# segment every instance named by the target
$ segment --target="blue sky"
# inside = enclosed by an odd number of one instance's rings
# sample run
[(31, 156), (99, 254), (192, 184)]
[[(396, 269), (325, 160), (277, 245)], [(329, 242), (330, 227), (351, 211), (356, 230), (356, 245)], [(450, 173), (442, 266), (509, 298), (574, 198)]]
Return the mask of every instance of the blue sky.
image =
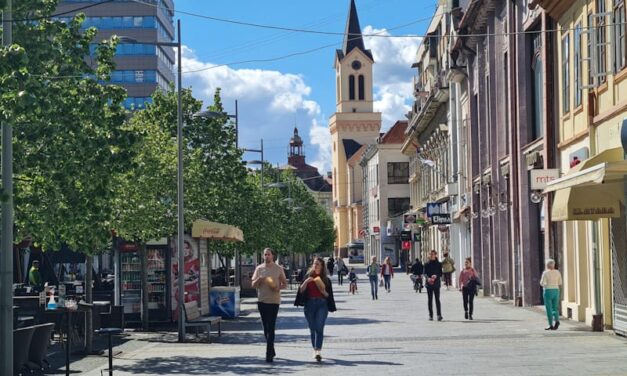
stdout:
[[(184, 74), (184, 85), (193, 87), (195, 96), (205, 100), (211, 97), (215, 87), (221, 87), (226, 109), (233, 112), (235, 99), (239, 100), (240, 124), (240, 146), (257, 148), (260, 138), (264, 139), (266, 159), (274, 164), (286, 162), (287, 146), (293, 127), (297, 126), (306, 144), (305, 149), (308, 163), (316, 165), (322, 174), (330, 167), (330, 146), (327, 120), (335, 110), (335, 95), (333, 63), (335, 47), (329, 47), (312, 53), (272, 62), (257, 62), (210, 69)], [(219, 22), (181, 13), (176, 13), (182, 20), (184, 52), (183, 71), (199, 70), (222, 64), (248, 60), (273, 58), (336, 43), (338, 49), (343, 37), (262, 29)], [(338, 32), (344, 32), (349, 0), (296, 1), (292, 0), (175, 0), (177, 10), (214, 17), (294, 28)], [(420, 41), (416, 38), (366, 38), (366, 47), (372, 49), (375, 57), (375, 109), (384, 113), (383, 129), (390, 127), (395, 119), (403, 119), (411, 103), (411, 84), (414, 73), (410, 68)], [(428, 26), (428, 19), (436, 10), (436, 0), (356, 0), (363, 33), (373, 33), (418, 20), (423, 21), (389, 32), (395, 35), (423, 35)], [(258, 159), (258, 155), (247, 155), (246, 159)]]

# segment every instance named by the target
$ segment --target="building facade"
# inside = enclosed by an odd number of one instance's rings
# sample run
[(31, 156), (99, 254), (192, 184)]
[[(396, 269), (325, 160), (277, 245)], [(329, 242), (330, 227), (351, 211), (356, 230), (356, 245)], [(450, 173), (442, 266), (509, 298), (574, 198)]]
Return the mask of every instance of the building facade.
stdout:
[[(151, 96), (157, 89), (168, 90), (170, 85), (174, 80), (173, 68), (175, 64), (175, 54), (172, 47), (157, 46), (155, 42), (173, 42), (175, 35), (173, 20), (174, 14), (174, 0), (150, 0), (139, 2), (115, 0), (80, 10), (86, 17), (83, 27), (93, 27), (98, 28), (97, 41), (107, 39), (114, 35), (127, 38), (118, 44), (115, 59), (116, 68), (112, 73), (110, 82), (122, 86), (127, 90), (128, 96), (123, 105), (129, 109), (143, 109), (146, 103), (151, 101)], [(100, 0), (64, 0), (58, 5), (57, 12), (65, 14), (59, 19), (68, 20), (73, 16), (72, 9), (83, 8), (88, 5), (101, 2)], [(90, 50), (95, 53), (95, 44)]]
[(319, 173), (317, 168), (306, 163), (306, 158), (304, 153), (303, 142), (302, 138), (299, 136), (298, 129), (294, 127), (294, 131), (289, 143), (288, 164), (281, 168), (292, 170), (296, 177), (303, 182), (308, 191), (313, 197), (316, 202), (325, 209), (330, 216), (332, 216), (332, 185)]
[[(364, 216), (363, 223), (366, 230), (366, 238), (364, 242), (364, 258), (368, 262), (372, 256), (376, 256), (380, 262), (389, 256), (395, 266), (401, 265), (402, 257), (400, 244), (400, 233), (403, 229), (402, 219), (404, 213), (410, 209), (409, 176), (409, 158), (401, 152), (400, 148), (404, 141), (404, 135), (408, 123), (400, 120), (374, 143), (367, 146), (364, 151), (360, 163), (363, 170), (363, 194)], [(409, 257), (405, 256), (403, 261), (407, 261)]]
[[(562, 228), (564, 235), (562, 244), (564, 283), (562, 298), (562, 313), (572, 319), (586, 322), (596, 330), (611, 328), (624, 335), (627, 331), (627, 253), (624, 173), (627, 169), (624, 150), (621, 144), (621, 131), (627, 128), (627, 74), (626, 9), (624, 0), (566, 0), (562, 1), (536, 0), (530, 5), (541, 7), (556, 21), (558, 31), (554, 36), (557, 47), (553, 61), (558, 72), (559, 85), (554, 94), (558, 101), (558, 120), (559, 136), (557, 142), (560, 163), (556, 165), (563, 177), (550, 184), (546, 192), (553, 200), (551, 218)], [(594, 174), (603, 178), (592, 179)]]
[(337, 235), (335, 248), (337, 254), (346, 257), (348, 246), (351, 240), (349, 225), (349, 219), (350, 213), (348, 161), (362, 145), (372, 143), (379, 135), (381, 124), (381, 114), (373, 111), (373, 67), (374, 61), (371, 52), (365, 48), (354, 0), (351, 0), (345, 35), (342, 49), (336, 51), (334, 67), (336, 74), (336, 113), (329, 119), (329, 128), (332, 140), (333, 212), (334, 223)]

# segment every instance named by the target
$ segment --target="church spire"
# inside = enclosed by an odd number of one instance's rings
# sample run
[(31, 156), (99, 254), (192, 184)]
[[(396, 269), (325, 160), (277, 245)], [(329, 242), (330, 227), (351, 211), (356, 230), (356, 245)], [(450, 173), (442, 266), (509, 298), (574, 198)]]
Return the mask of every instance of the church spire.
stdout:
[(363, 38), (356, 7), (355, 0), (351, 0), (349, 12), (345, 30), (342, 52), (343, 56), (348, 55), (353, 49), (358, 48), (368, 56), (372, 61), (373, 58), (370, 50), (366, 50)]

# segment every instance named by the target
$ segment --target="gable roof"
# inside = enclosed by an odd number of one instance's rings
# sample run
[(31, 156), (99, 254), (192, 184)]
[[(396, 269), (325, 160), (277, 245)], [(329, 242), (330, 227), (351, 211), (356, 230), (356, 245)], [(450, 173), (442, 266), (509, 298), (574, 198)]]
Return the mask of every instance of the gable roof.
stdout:
[(381, 137), (380, 144), (403, 144), (405, 141), (405, 131), (408, 126), (408, 121), (398, 121)]
[(342, 141), (344, 148), (346, 160), (350, 159), (358, 150), (361, 146), (362, 145), (352, 139), (342, 139)]
[(340, 61), (354, 49), (359, 49), (370, 59), (374, 61), (371, 51), (366, 49), (363, 38), (358, 16), (354, 0), (351, 0), (345, 31), (343, 46), (342, 50), (337, 50), (337, 56)]
[(358, 162), (360, 161), (363, 154), (367, 147), (367, 145), (362, 145), (354, 154), (352, 157), (347, 160), (347, 164), (350, 166), (355, 166), (360, 163)]

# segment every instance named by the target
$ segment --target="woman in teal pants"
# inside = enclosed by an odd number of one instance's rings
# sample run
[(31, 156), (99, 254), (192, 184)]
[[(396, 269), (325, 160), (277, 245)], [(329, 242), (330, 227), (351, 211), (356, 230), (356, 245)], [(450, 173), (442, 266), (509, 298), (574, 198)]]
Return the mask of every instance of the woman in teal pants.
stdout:
[(562, 284), (562, 277), (560, 272), (555, 269), (555, 261), (549, 258), (546, 262), (546, 270), (543, 272), (540, 283), (543, 288), (543, 297), (549, 326), (544, 330), (557, 330), (560, 324), (559, 319), (559, 308), (560, 288)]

